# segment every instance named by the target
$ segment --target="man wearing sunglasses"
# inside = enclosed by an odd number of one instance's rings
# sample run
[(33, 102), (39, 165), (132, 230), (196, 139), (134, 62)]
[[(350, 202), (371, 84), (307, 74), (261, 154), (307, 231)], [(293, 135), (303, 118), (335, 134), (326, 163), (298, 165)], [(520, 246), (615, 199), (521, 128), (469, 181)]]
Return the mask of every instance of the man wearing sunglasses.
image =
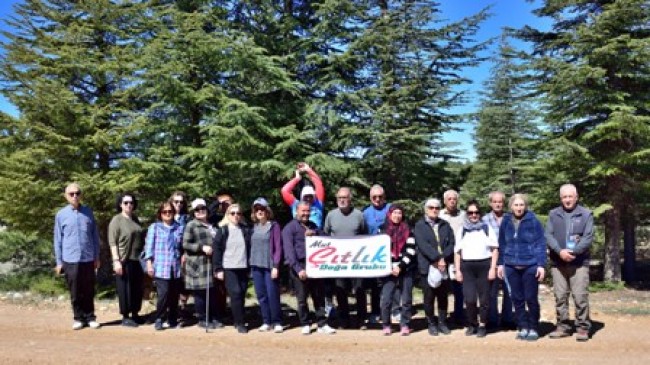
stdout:
[(55, 219), (53, 243), (56, 261), (56, 270), (57, 275), (63, 274), (70, 292), (74, 318), (72, 329), (79, 330), (87, 326), (96, 329), (100, 327), (94, 312), (95, 278), (95, 270), (99, 268), (100, 262), (99, 258), (100, 246), (99, 237), (96, 222), (92, 211), (89, 207), (81, 205), (81, 188), (77, 183), (71, 183), (65, 189), (65, 197), (69, 204), (57, 212)]

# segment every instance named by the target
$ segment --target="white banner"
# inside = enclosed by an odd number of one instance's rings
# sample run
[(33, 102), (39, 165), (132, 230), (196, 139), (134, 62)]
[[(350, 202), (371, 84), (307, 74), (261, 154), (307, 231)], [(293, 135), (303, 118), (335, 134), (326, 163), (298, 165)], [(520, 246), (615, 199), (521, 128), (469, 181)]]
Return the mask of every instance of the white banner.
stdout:
[(391, 270), (390, 239), (389, 235), (376, 235), (372, 236), (360, 236), (345, 238), (339, 238), (324, 236), (314, 236), (306, 237), (306, 268), (307, 276), (311, 278), (341, 278), (380, 277), (389, 275)]

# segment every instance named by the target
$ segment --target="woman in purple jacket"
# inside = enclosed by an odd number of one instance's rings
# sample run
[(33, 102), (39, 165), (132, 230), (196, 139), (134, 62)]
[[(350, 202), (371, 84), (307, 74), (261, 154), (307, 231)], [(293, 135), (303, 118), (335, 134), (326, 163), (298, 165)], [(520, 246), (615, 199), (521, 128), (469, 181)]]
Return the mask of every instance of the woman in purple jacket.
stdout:
[(278, 279), (282, 253), (281, 230), (279, 224), (273, 220), (273, 213), (266, 199), (260, 197), (253, 202), (251, 218), (254, 225), (251, 238), (251, 250), (249, 262), (251, 269), (254, 286), (264, 322), (258, 331), (265, 332), (272, 330), (276, 333), (283, 332), (281, 303)]

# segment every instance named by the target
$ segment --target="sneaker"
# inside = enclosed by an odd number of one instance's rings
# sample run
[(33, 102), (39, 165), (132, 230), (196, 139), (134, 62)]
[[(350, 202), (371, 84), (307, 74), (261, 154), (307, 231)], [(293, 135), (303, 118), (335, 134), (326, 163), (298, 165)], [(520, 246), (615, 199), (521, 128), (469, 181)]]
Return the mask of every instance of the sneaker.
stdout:
[(527, 338), (528, 334), (528, 330), (526, 329), (521, 329), (517, 331), (516, 338), (518, 340), (524, 340)]
[(93, 329), (98, 329), (102, 326), (97, 321), (93, 320), (92, 320), (88, 322), (88, 326)]
[(138, 324), (133, 320), (129, 318), (123, 318), (121, 324), (125, 327), (129, 327), (133, 328), (138, 327)]
[(154, 329), (157, 331), (162, 331), (164, 328), (164, 326), (161, 320), (156, 320), (154, 324)]
[(311, 329), (310, 325), (306, 325), (302, 327), (301, 332), (304, 335), (309, 335), (311, 333)]
[(213, 329), (220, 329), (224, 328), (224, 324), (218, 320), (214, 319), (213, 319), (210, 324), (210, 328)]
[(318, 328), (317, 332), (323, 334), (331, 335), (336, 333), (336, 330), (328, 325), (323, 325), (325, 326), (318, 327)]
[(73, 330), (79, 330), (83, 328), (84, 326), (84, 324), (82, 322), (78, 321), (74, 321), (72, 327)]
[(439, 332), (438, 326), (435, 324), (429, 324), (428, 327), (428, 331), (429, 335), (434, 336), (438, 336)]
[(479, 326), (476, 335), (477, 333), (477, 337), (481, 338), (486, 337), (487, 333), (487, 329), (486, 326)]
[(529, 330), (527, 335), (526, 338), (527, 341), (536, 341), (539, 339), (539, 335), (536, 330), (531, 330), (533, 329)]
[(247, 334), (248, 332), (248, 330), (246, 326), (244, 325), (237, 325), (236, 328), (238, 333), (243, 334)]
[(561, 338), (568, 337), (571, 335), (566, 329), (560, 326), (557, 326), (555, 330), (549, 334), (549, 338), (553, 339), (557, 339)]
[(409, 336), (410, 332), (410, 328), (407, 326), (401, 326), (400, 333), (401, 336)]
[(578, 328), (576, 336), (576, 341), (580, 342), (584, 342), (589, 340), (589, 332), (587, 329), (579, 328)]
[(280, 324), (276, 324), (273, 328), (273, 332), (276, 333), (283, 333), (284, 329), (284, 327)]
[(384, 326), (382, 330), (382, 334), (385, 336), (390, 336), (392, 332), (390, 326)]
[(258, 331), (261, 332), (266, 332), (270, 331), (271, 327), (269, 324), (264, 324), (258, 328)]
[(451, 332), (451, 331), (448, 326), (447, 326), (445, 322), (441, 322), (438, 327), (439, 331), (443, 334), (445, 335), (449, 335)]
[(468, 326), (465, 332), (465, 335), (468, 336), (476, 335), (477, 333), (477, 328), (475, 326), (469, 325), (471, 326)]

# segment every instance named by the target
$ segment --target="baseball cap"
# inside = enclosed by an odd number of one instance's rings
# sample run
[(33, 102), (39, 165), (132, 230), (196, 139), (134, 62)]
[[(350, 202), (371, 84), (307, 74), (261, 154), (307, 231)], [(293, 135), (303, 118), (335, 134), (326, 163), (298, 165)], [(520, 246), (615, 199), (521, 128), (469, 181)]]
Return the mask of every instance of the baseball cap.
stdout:
[(315, 191), (313, 187), (308, 185), (306, 186), (304, 186), (301, 192), (301, 200), (305, 198), (303, 197), (306, 195), (310, 195), (315, 196)]
[(191, 204), (192, 209), (194, 210), (198, 207), (203, 206), (207, 206), (207, 205), (205, 200), (201, 198), (196, 198), (198, 199), (193, 200)]
[(253, 207), (258, 205), (263, 207), (266, 208), (269, 206), (268, 202), (265, 198), (261, 197), (258, 197), (253, 203), (252, 205)]

